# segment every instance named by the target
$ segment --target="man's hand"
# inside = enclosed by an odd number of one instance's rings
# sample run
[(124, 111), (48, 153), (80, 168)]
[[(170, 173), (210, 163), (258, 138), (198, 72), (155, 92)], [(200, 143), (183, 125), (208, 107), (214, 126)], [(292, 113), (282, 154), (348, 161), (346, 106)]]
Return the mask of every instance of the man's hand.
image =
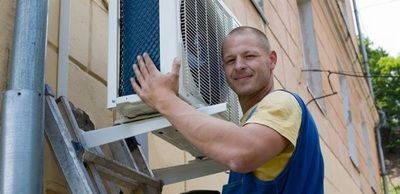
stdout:
[(133, 64), (133, 70), (136, 76), (138, 83), (136, 83), (135, 79), (131, 77), (131, 84), (133, 88), (139, 97), (150, 107), (157, 110), (159, 106), (163, 106), (163, 103), (170, 103), (166, 101), (172, 96), (177, 96), (179, 84), (179, 76), (180, 62), (176, 57), (174, 60), (172, 69), (172, 73), (163, 74), (157, 69), (149, 55), (145, 52), (142, 56), (137, 56), (138, 64)]

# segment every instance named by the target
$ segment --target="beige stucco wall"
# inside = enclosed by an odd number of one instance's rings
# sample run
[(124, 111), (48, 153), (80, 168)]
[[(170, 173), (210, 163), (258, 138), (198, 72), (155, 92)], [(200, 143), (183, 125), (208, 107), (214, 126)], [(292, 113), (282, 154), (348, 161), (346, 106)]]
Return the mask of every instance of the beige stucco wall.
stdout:
[[(355, 167), (349, 157), (347, 134), (342, 105), (342, 99), (338, 76), (331, 76), (333, 87), (340, 94), (325, 98), (326, 111), (322, 113), (314, 103), (308, 105), (314, 116), (320, 131), (320, 138), (325, 161), (325, 193), (372, 193), (368, 179), (368, 172), (366, 162), (366, 152), (371, 150), (376, 174), (377, 192), (381, 193), (374, 133), (374, 125), (378, 118), (371, 99), (368, 95), (366, 83), (362, 78), (348, 78), (350, 100), (360, 165)], [(71, 5), (71, 22), (69, 48), (69, 78), (68, 97), (74, 104), (87, 112), (97, 128), (111, 126), (114, 118), (112, 111), (106, 109), (107, 43), (107, 10), (102, 0), (72, 0)], [(304, 74), (301, 70), (304, 69), (302, 40), (298, 9), (296, 0), (265, 0), (265, 11), (269, 24), (265, 25), (249, 0), (224, 0), (242, 24), (256, 27), (265, 32), (270, 38), (272, 48), (277, 51), (279, 57), (275, 72), (276, 78), (276, 87), (282, 87), (299, 93), (306, 102), (313, 98), (306, 89), (307, 85)], [(351, 46), (351, 40), (355, 41), (353, 19), (350, 20), (349, 28), (352, 35), (350, 39), (343, 38), (339, 31), (345, 29), (340, 20), (336, 8), (326, 0), (312, 0), (314, 23), (317, 40), (321, 69), (338, 70), (337, 63), (341, 63), (343, 71), (362, 72)], [(10, 63), (15, 1), (11, 0), (0, 1), (0, 70), (0, 91), (4, 91), (6, 86), (7, 70)], [(51, 85), (55, 93), (57, 83), (59, 24), (59, 12), (60, 0), (49, 0), (50, 4), (48, 45), (47, 49), (46, 82)], [(151, 168), (160, 168), (184, 163), (192, 159), (190, 155), (177, 149), (155, 136), (149, 135), (150, 164)], [(213, 189), (220, 190), (227, 179), (225, 172), (219, 174), (165, 186), (163, 193), (173, 194), (196, 189)], [(45, 193), (66, 193), (67, 189), (63, 176), (50, 149), (46, 143), (45, 152)], [(365, 150), (365, 143), (362, 137), (361, 123), (362, 117), (367, 124), (369, 136), (370, 150)], [(327, 76), (323, 74), (323, 89), (326, 94), (330, 93)], [(331, 16), (329, 10), (334, 10)], [(351, 15), (351, 10), (346, 11)]]
[[(8, 63), (9, 65), (11, 60), (12, 40), (14, 28), (13, 23), (15, 15), (15, 1), (0, 1), (0, 23), (2, 26), (0, 29), (0, 91), (4, 92), (7, 86), (8, 70)], [(3, 100), (3, 95), (0, 95), (0, 100)], [(3, 104), (0, 102), (0, 111)]]

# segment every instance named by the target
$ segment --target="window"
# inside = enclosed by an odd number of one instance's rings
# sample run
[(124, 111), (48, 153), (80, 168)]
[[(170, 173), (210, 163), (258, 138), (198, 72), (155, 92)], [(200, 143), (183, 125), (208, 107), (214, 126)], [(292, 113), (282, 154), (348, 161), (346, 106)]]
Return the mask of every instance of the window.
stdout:
[(347, 26), (349, 25), (348, 18), (349, 20), (347, 6), (346, 1), (342, 0), (338, 0), (338, 4), (340, 8), (340, 10), (344, 18), (345, 22)]
[(361, 128), (362, 130), (364, 146), (367, 153), (366, 152), (366, 157), (368, 172), (368, 178), (372, 188), (375, 189), (376, 187), (376, 181), (375, 179), (376, 175), (373, 164), (372, 160), (371, 149), (369, 138), (368, 127), (363, 117), (362, 119)]
[(358, 167), (359, 165), (359, 160), (358, 160), (356, 144), (355, 133), (352, 120), (352, 113), (350, 109), (350, 105), (348, 93), (348, 88), (347, 81), (345, 76), (341, 75), (339, 79), (340, 79), (340, 85), (342, 97), (343, 102), (342, 102), (345, 120), (345, 124), (347, 129), (348, 145), (349, 152), (351, 161), (352, 161), (355, 166)]
[[(320, 65), (319, 56), (317, 45), (316, 34), (314, 28), (313, 15), (311, 1), (309, 0), (298, 0), (298, 6), (300, 17), (301, 30), (303, 46), (304, 58), (304, 69), (321, 69)], [(323, 96), (322, 84), (322, 80), (321, 73), (315, 72), (307, 72), (305, 74), (307, 82), (311, 95), (315, 98)], [(316, 100), (317, 104), (323, 113), (325, 110), (324, 98)]]
[(264, 0), (251, 0), (252, 3), (255, 7), (257, 11), (261, 17), (265, 24), (267, 24), (268, 23), (265, 15), (264, 8)]

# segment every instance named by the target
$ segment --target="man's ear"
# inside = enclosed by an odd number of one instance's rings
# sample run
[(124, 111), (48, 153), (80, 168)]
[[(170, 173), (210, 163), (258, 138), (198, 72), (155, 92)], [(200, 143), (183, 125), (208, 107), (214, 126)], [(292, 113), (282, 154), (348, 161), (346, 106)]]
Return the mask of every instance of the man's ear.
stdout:
[(268, 56), (268, 57), (270, 61), (270, 67), (272, 71), (275, 67), (277, 62), (277, 55), (275, 51), (273, 49)]

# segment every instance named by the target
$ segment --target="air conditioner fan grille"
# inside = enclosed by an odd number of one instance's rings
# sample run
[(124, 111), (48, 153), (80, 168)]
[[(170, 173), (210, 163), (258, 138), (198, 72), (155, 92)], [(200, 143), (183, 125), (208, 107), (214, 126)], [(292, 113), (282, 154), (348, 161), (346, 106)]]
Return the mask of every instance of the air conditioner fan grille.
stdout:
[(206, 104), (211, 105), (227, 102), (228, 106), (228, 110), (224, 116), (227, 119), (238, 123), (239, 111), (236, 94), (229, 88), (225, 79), (221, 55), (222, 43), (224, 38), (231, 30), (239, 25), (222, 6), (217, 0), (182, 0), (180, 9), (181, 13), (181, 29), (183, 45), (182, 66), (184, 72), (183, 77), (184, 81), (183, 85), (193, 96), (197, 96), (203, 100)]

